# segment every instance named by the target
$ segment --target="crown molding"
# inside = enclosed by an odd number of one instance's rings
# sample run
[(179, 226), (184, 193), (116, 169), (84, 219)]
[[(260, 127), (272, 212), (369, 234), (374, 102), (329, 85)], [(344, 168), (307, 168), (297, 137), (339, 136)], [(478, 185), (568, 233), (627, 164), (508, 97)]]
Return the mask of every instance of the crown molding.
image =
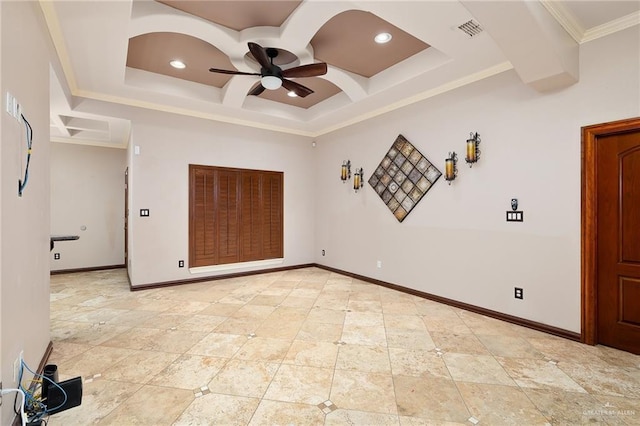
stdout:
[(540, 0), (540, 2), (543, 6), (577, 43), (581, 43), (586, 30), (579, 24), (571, 12), (560, 2), (549, 0)]
[(539, 0), (543, 6), (567, 32), (577, 43), (582, 44), (626, 29), (640, 24), (640, 10), (614, 20), (586, 30), (581, 26), (570, 11), (560, 2), (549, 0)]
[(112, 95), (96, 92), (84, 90), (78, 90), (72, 93), (74, 96), (101, 101), (152, 110), (171, 113), (214, 121), (224, 122), (237, 125), (290, 134), (309, 137), (313, 137), (315, 135), (308, 131), (281, 126), (277, 126), (257, 121), (241, 119), (235, 118), (231, 116), (210, 113), (153, 102)]
[(337, 130), (378, 116), (395, 110), (433, 97), (456, 89), (467, 85), (513, 69), (513, 65), (508, 61), (504, 62), (472, 74), (439, 86), (393, 103), (354, 118), (320, 130), (312, 136), (317, 137)]
[(68, 52), (66, 48), (62, 31), (54, 8), (53, 1), (40, 0), (39, 4), (44, 16), (53, 44), (58, 56), (69, 89), (72, 94), (78, 89), (75, 76)]
[(308, 137), (318, 137), (334, 131), (381, 115), (421, 101), (456, 89), (512, 69), (513, 65), (507, 61), (447, 83), (361, 115), (321, 129), (316, 131), (308, 131), (287, 127), (271, 125), (257, 121), (237, 119), (230, 116), (208, 113), (151, 102), (83, 90), (74, 91), (72, 95), (80, 97), (119, 104), (171, 113), (244, 126)]
[(640, 10), (617, 19), (595, 27), (590, 29), (585, 32), (580, 42), (583, 43), (594, 40), (637, 25), (640, 25)]

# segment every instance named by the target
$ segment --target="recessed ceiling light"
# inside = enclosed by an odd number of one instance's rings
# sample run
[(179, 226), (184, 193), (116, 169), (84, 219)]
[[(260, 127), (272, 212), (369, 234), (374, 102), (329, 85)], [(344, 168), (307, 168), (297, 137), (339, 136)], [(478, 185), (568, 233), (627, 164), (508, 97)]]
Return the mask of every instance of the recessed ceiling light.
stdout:
[(171, 66), (178, 69), (182, 69), (186, 68), (186, 67), (185, 63), (179, 60), (174, 60), (170, 61), (170, 63)]
[(294, 91), (290, 91), (286, 94), (288, 94), (288, 96), (293, 98), (298, 96)]
[(392, 39), (392, 35), (389, 33), (384, 32), (384, 33), (377, 34), (374, 39), (375, 42), (379, 44), (383, 44), (388, 42)]

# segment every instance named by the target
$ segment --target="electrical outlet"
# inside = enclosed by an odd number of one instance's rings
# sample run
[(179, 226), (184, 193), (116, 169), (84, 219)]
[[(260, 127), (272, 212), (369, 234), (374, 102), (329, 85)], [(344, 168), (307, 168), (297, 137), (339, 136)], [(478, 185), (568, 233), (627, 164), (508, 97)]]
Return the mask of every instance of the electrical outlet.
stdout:
[(54, 253), (54, 260), (60, 260), (60, 257), (61, 259), (60, 253)]
[(179, 260), (178, 262), (178, 266), (179, 268), (183, 268), (184, 266), (184, 260)]
[(10, 94), (12, 93), (6, 92), (6, 112), (11, 115), (13, 116), (13, 95)]
[(325, 256), (325, 251), (323, 248), (322, 252), (322, 256)]
[(6, 91), (6, 101), (5, 108), (7, 113), (17, 120), (20, 120), (22, 110), (21, 106), (16, 98), (10, 93)]
[(514, 297), (517, 299), (523, 299), (523, 288), (514, 287)]
[(382, 261), (380, 260), (378, 260), (376, 265), (378, 269), (379, 268), (382, 268)]
[(22, 366), (23, 352), (21, 350), (18, 356), (14, 361), (13, 370), (13, 379), (16, 384), (19, 385), (18, 380)]

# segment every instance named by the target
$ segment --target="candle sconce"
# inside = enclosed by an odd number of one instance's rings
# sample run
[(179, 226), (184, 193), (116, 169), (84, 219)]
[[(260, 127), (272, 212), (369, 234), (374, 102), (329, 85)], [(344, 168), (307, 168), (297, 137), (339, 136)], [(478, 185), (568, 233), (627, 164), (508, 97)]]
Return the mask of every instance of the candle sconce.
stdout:
[(457, 166), (457, 154), (454, 152), (449, 152), (449, 157), (445, 159), (445, 179), (450, 185), (452, 181), (456, 179), (458, 171)]
[(342, 162), (341, 171), (341, 179), (343, 183), (344, 183), (351, 178), (351, 164), (350, 160), (346, 160)]
[(360, 169), (356, 169), (356, 171), (354, 175), (354, 180), (353, 187), (356, 193), (363, 187), (363, 168), (358, 168)]
[(474, 133), (472, 132), (469, 139), (467, 139), (466, 144), (466, 156), (465, 161), (469, 165), (471, 169), (472, 165), (478, 161), (481, 152), (479, 148), (479, 144), (481, 140), (478, 133)]

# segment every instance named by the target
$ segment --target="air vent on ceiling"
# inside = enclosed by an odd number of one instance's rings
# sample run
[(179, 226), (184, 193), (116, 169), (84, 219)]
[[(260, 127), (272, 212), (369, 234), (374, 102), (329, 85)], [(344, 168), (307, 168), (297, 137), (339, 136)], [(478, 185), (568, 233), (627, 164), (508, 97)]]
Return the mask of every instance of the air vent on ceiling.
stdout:
[(472, 37), (482, 32), (483, 30), (479, 23), (473, 20), (470, 20), (459, 26), (458, 27), (459, 29), (469, 36)]

